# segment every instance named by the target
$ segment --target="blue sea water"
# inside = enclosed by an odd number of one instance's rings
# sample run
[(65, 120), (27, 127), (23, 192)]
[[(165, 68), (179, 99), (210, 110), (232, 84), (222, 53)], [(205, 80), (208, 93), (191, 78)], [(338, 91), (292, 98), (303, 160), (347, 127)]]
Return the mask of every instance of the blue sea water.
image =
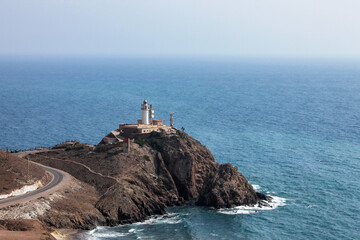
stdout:
[(146, 222), (110, 228), (100, 227), (90, 232), (81, 233), (77, 238), (94, 239), (320, 239), (360, 239), (360, 61), (255, 60), (133, 59), (42, 59), (38, 58), (4, 59), (0, 61), (0, 148), (23, 149), (53, 145), (66, 140), (73, 139), (93, 144), (98, 143), (105, 134), (117, 127), (119, 123), (134, 122), (141, 116), (140, 103), (145, 97), (154, 105), (156, 118), (169, 120), (169, 112), (175, 112), (175, 126), (181, 128), (200, 141), (212, 151), (217, 161), (221, 163), (229, 162), (236, 166), (259, 191), (275, 197), (277, 206), (274, 210), (245, 209), (217, 210), (209, 208), (190, 206), (169, 208), (167, 217), (153, 217)]

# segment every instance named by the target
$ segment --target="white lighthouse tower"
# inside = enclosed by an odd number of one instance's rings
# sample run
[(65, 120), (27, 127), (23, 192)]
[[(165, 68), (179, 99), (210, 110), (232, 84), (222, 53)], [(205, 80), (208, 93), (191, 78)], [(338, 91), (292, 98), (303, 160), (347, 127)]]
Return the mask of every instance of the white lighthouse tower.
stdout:
[(142, 110), (142, 124), (144, 124), (149, 125), (150, 123), (150, 107), (148, 103), (147, 104), (147, 100), (143, 100), (145, 101), (143, 102), (141, 110)]

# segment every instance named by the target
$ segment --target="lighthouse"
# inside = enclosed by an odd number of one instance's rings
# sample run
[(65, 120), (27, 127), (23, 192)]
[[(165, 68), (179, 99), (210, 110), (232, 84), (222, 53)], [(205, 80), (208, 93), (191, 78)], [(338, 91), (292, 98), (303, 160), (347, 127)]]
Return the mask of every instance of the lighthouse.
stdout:
[[(150, 105), (147, 100), (144, 100), (142, 104), (141, 103), (142, 118), (137, 120), (137, 124), (119, 124), (119, 128), (115, 131), (111, 132), (111, 135), (107, 136), (103, 139), (103, 142), (115, 142), (119, 141), (122, 142), (128, 146), (131, 144), (126, 138), (133, 139), (141, 135), (145, 134), (149, 134), (153, 132), (175, 132), (175, 130), (172, 126), (173, 120), (172, 112), (171, 114), (171, 118), (170, 122), (171, 126), (166, 126), (163, 120), (157, 119), (154, 118), (154, 113), (155, 111), (151, 103)], [(128, 147), (123, 151), (129, 151)], [(121, 138), (116, 136), (121, 136)]]
[(142, 124), (149, 125), (150, 123), (150, 106), (147, 102), (147, 100), (144, 100), (143, 104), (140, 106), (142, 106), (141, 111), (142, 109)]

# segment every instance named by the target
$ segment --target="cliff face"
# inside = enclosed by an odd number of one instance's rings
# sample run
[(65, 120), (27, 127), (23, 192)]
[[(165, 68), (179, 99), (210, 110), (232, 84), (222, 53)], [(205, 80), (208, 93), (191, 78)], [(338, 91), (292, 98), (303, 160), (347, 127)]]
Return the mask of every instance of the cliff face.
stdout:
[(196, 200), (196, 204), (201, 205), (210, 206), (218, 208), (231, 207), (238, 205), (251, 205), (257, 203), (256, 193), (243, 175), (239, 173), (237, 167), (234, 167), (230, 164), (218, 164), (209, 150), (198, 141), (183, 132), (177, 131), (177, 134), (159, 138), (163, 140), (163, 146), (158, 148), (164, 160), (166, 167), (174, 180), (180, 196), (187, 200)]
[(247, 181), (245, 177), (240, 173), (238, 171), (237, 167), (234, 167), (230, 164), (220, 164), (214, 174), (205, 182), (202, 189), (197, 203), (200, 205), (213, 206), (219, 208), (228, 208), (241, 205), (251, 205), (255, 204), (259, 200), (251, 185)]
[[(78, 223), (84, 222), (85, 228), (100, 224), (115, 225), (140, 221), (151, 215), (164, 213), (167, 206), (179, 205), (183, 204), (188, 200), (194, 200), (198, 205), (212, 206), (217, 208), (230, 207), (237, 205), (254, 205), (260, 200), (252, 187), (238, 170), (230, 164), (218, 164), (209, 150), (195, 139), (180, 131), (174, 133), (154, 133), (144, 138), (135, 140), (129, 153), (124, 153), (120, 145), (114, 144), (108, 145), (100, 144), (95, 147), (90, 145), (75, 143), (71, 145), (58, 145), (51, 151), (40, 153), (30, 156), (32, 160), (66, 171), (81, 181), (93, 186), (97, 193), (92, 194), (91, 202), (85, 200), (79, 204), (87, 204), (103, 215), (99, 218), (97, 214), (92, 214), (92, 217), (78, 216)], [(58, 227), (59, 223), (56, 212), (47, 214), (52, 220), (49, 224)], [(63, 221), (61, 227), (71, 227), (71, 221), (65, 226)], [(57, 211), (61, 211), (61, 207), (58, 203)]]

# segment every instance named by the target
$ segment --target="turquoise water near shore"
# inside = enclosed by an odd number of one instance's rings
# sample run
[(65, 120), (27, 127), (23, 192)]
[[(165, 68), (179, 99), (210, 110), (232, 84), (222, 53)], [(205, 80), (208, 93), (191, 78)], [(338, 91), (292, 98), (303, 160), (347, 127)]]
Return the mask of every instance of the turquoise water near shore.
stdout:
[(227, 211), (191, 206), (169, 208), (167, 217), (155, 217), (141, 223), (111, 228), (101, 227), (93, 231), (80, 234), (77, 238), (98, 239), (288, 239), (359, 239), (360, 226), (360, 61), (305, 61), (223, 60), (99, 59), (0, 59), (0, 148), (24, 149), (42, 146), (50, 146), (69, 139), (95, 144), (108, 132), (116, 128), (120, 122), (135, 122), (140, 116), (140, 102), (145, 98), (154, 105), (156, 118), (169, 120), (169, 112), (175, 112), (175, 126), (181, 128), (208, 147), (220, 163), (229, 162), (237, 166), (250, 183), (258, 187), (258, 191), (276, 196), (279, 204), (274, 210), (234, 209)]

